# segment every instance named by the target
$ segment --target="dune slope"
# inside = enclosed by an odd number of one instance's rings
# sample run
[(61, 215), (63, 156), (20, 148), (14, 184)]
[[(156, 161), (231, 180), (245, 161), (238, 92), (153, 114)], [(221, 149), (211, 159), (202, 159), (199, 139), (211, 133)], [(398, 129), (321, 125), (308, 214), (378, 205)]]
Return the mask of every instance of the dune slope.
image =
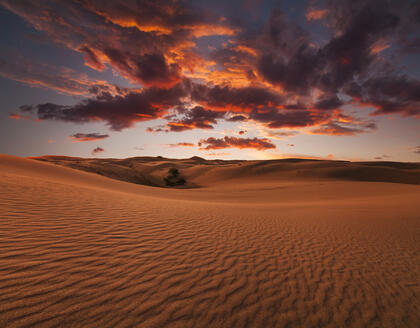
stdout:
[[(213, 163), (215, 170), (204, 170), (199, 163), (190, 163), (186, 174), (203, 188), (181, 189), (155, 188), (111, 179), (98, 175), (38, 161), (0, 155), (0, 327), (321, 327), (414, 327), (420, 322), (420, 219), (419, 212), (420, 186), (411, 184), (350, 181), (335, 178), (315, 179), (309, 173), (297, 174), (300, 169), (290, 167), (272, 175), (266, 164), (254, 167), (255, 177), (248, 177), (238, 163)], [(300, 166), (301, 162), (287, 164)]]

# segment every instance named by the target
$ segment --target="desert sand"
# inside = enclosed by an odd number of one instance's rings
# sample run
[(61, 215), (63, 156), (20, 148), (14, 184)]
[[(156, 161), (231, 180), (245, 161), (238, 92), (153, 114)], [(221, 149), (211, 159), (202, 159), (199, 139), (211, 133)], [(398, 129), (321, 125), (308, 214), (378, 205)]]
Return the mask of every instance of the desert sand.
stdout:
[[(173, 160), (161, 158), (138, 158), (122, 160), (81, 159), (55, 156), (30, 159), (0, 155), (0, 327), (417, 327), (420, 322), (420, 164), (380, 162), (355, 163), (334, 161), (206, 161), (200, 158)], [(168, 188), (163, 179), (171, 167), (176, 167), (186, 183)]]

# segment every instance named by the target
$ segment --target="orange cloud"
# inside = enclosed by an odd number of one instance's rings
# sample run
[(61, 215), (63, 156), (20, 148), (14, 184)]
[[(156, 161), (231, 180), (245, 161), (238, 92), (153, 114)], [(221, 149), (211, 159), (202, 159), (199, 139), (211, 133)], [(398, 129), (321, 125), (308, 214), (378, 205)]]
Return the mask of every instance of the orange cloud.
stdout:
[(327, 9), (317, 9), (311, 8), (306, 12), (305, 16), (308, 21), (314, 20), (318, 20), (322, 19), (328, 14), (329, 10)]
[(205, 24), (198, 24), (200, 25), (192, 26), (185, 26), (182, 28), (189, 30), (192, 35), (193, 36), (197, 38), (204, 37), (202, 36), (222, 35), (226, 35), (231, 36), (236, 34), (239, 30), (226, 26), (217, 25)]
[(18, 120), (31, 120), (33, 121), (40, 122), (40, 120), (29, 116), (15, 113), (10, 113), (8, 117), (8, 118)]
[(235, 50), (249, 54), (253, 56), (257, 56), (257, 53), (255, 49), (245, 46), (241, 45), (239, 45), (234, 48)]
[(379, 41), (374, 43), (370, 48), (370, 53), (372, 54), (376, 54), (381, 52), (386, 49), (390, 47), (390, 45), (385, 43), (385, 42), (381, 40)]

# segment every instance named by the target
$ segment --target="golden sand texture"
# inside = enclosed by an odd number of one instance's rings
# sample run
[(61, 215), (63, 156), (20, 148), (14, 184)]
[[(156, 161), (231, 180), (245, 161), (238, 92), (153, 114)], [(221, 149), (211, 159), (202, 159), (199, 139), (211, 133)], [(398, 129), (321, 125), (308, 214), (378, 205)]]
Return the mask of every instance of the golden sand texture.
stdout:
[(183, 189), (157, 188), (125, 182), (44, 162), (0, 155), (0, 327), (417, 327), (420, 321), (420, 185), (410, 184), (307, 178), (293, 174), (271, 172), (264, 178), (235, 171), (234, 167), (218, 167), (217, 172), (197, 173), (203, 168), (190, 166), (188, 173), (201, 188)]

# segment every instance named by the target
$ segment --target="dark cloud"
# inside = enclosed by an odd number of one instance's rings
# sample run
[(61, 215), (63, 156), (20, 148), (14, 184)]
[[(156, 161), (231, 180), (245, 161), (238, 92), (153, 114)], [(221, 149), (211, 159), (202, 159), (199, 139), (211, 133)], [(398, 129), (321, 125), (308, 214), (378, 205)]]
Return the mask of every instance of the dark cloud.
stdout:
[(265, 109), (258, 110), (253, 110), (250, 114), (249, 118), (255, 121), (263, 123), (269, 128), (273, 128), (275, 129), (285, 127), (290, 127), (294, 128), (299, 127), (303, 127), (315, 125), (325, 121), (332, 115), (327, 112), (320, 112), (316, 111), (312, 112), (304, 110), (295, 110), (291, 111), (287, 110), (279, 110), (275, 108), (267, 108)]
[(356, 75), (365, 73), (376, 55), (371, 52), (372, 45), (379, 39), (391, 33), (399, 23), (399, 17), (392, 14), (386, 5), (379, 5), (372, 1), (367, 3), (347, 15), (346, 22), (339, 34), (331, 39), (325, 46), (318, 48), (311, 45), (311, 41), (304, 32), (287, 21), (283, 13), (273, 12), (268, 24), (275, 25), (270, 27), (272, 50), (260, 57), (258, 70), (270, 83), (279, 84), (286, 90), (306, 95), (312, 87), (317, 87), (329, 93), (335, 93), (348, 82), (353, 80)]
[(211, 137), (207, 139), (202, 139), (198, 144), (201, 150), (209, 150), (229, 148), (237, 148), (242, 149), (247, 148), (251, 148), (259, 150), (275, 149), (276, 147), (269, 139), (249, 138), (239, 138), (226, 136), (223, 138), (217, 138)]
[(328, 97), (324, 97), (320, 99), (314, 104), (314, 108), (323, 110), (327, 110), (336, 109), (340, 107), (343, 103), (335, 94)]
[(420, 53), (420, 37), (412, 37), (414, 38), (406, 39), (406, 38), (400, 41), (400, 45), (402, 53), (405, 54), (416, 54)]
[(91, 155), (97, 155), (95, 154), (101, 153), (105, 151), (104, 149), (100, 147), (97, 147), (93, 149), (91, 153), (93, 154)]
[(242, 111), (246, 111), (256, 107), (270, 106), (277, 106), (282, 104), (282, 97), (278, 94), (268, 89), (260, 87), (247, 87), (235, 88), (227, 86), (211, 86), (199, 84), (191, 84), (191, 98), (195, 101), (213, 108), (220, 108), (224, 110)]
[(400, 113), (404, 115), (411, 115), (415, 116), (420, 114), (420, 81), (418, 80), (411, 79), (405, 76), (382, 76), (368, 79), (361, 84), (353, 83), (346, 89), (347, 93), (354, 98), (356, 102), (361, 102), (376, 108), (375, 115), (383, 114)]
[(109, 135), (108, 134), (92, 133), (86, 133), (88, 134), (82, 133), (77, 133), (68, 137), (74, 141), (75, 142), (84, 142), (101, 140), (109, 137)]
[(146, 128), (146, 131), (150, 133), (165, 132), (169, 132), (169, 129), (164, 126), (159, 126), (157, 127), (150, 127)]
[[(379, 55), (380, 51), (388, 47), (384, 42), (401, 37), (401, 31), (407, 31), (407, 26), (417, 26), (411, 12), (418, 12), (418, 6), (412, 6), (413, 2), (402, 3), (364, 0), (365, 1), (320, 1), (325, 4), (319, 8), (327, 8), (319, 18), (325, 18), (336, 31), (336, 35), (323, 46), (316, 47), (307, 34), (288, 20), (283, 12), (273, 11), (267, 24), (265, 35), (262, 39), (266, 47), (258, 61), (257, 70), (268, 82), (280, 86), (289, 93), (301, 96), (310, 94), (314, 87), (326, 93), (312, 105), (316, 109), (327, 110), (340, 108), (344, 103), (336, 96), (340, 92), (348, 92), (350, 96), (355, 83), (363, 90), (363, 98), (377, 108), (376, 114), (400, 113), (404, 115), (418, 115), (418, 99), (412, 95), (418, 91), (418, 80), (409, 79), (399, 73), (397, 69), (392, 70), (376, 69), (380, 62), (392, 66), (393, 62), (388, 62)], [(417, 41), (416, 37), (400, 39), (401, 43), (416, 48)], [(401, 83), (394, 89), (387, 87)]]
[(243, 115), (233, 115), (226, 119), (228, 121), (233, 122), (237, 122), (246, 121), (247, 119), (247, 117)]
[(167, 126), (170, 131), (177, 132), (198, 128), (203, 129), (213, 129), (213, 125), (217, 124), (217, 120), (223, 118), (226, 113), (224, 112), (208, 110), (200, 106), (197, 106), (191, 109), (177, 109), (182, 115), (182, 117), (178, 119), (174, 119), (168, 122)]
[(72, 106), (59, 105), (51, 103), (21, 106), (20, 109), (25, 112), (35, 112), (40, 120), (56, 120), (79, 123), (99, 121), (105, 121), (110, 128), (117, 131), (130, 127), (136, 122), (156, 119), (162, 116), (171, 108), (182, 103), (179, 99), (186, 95), (182, 84), (179, 84), (171, 89), (165, 89), (149, 88), (137, 93), (130, 93), (124, 96), (114, 96), (105, 93), (100, 95), (95, 98), (84, 100), (77, 104)]
[(168, 64), (162, 54), (154, 54), (146, 54), (139, 57), (136, 61), (137, 70), (136, 71), (136, 75), (146, 85), (169, 86), (173, 85), (181, 80), (181, 70), (178, 64)]
[(290, 92), (295, 92), (301, 94), (307, 94), (310, 88), (317, 85), (317, 80), (319, 76), (319, 71), (317, 70), (318, 58), (312, 49), (307, 46), (302, 46), (293, 56), (289, 61), (285, 61), (282, 57), (276, 58), (274, 54), (265, 54), (259, 59), (258, 70), (267, 81), (275, 85), (279, 85), (284, 89)]
[(117, 68), (128, 78), (134, 81), (148, 86), (165, 87), (170, 87), (177, 83), (181, 80), (181, 70), (180, 66), (174, 63), (169, 65), (162, 53), (148, 53), (141, 55), (134, 55), (125, 53), (115, 48), (105, 48), (104, 52), (111, 64)]

